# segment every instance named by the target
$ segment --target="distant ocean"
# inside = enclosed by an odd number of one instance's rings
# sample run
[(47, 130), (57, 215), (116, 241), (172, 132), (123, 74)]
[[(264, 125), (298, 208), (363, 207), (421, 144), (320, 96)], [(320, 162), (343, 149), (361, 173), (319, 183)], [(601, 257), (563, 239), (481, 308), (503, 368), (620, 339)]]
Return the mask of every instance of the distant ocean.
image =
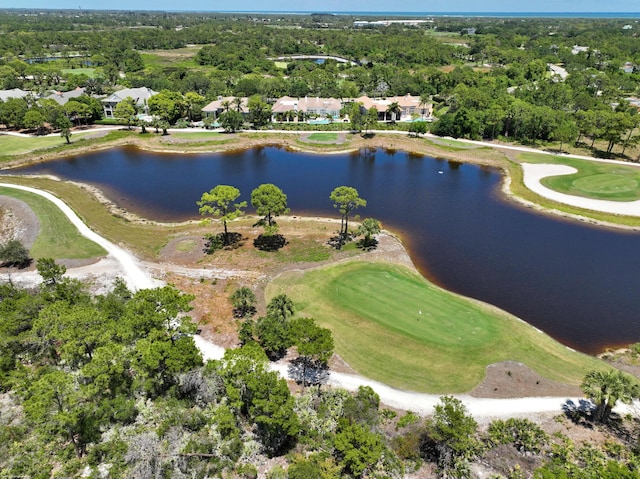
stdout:
[(640, 19), (640, 12), (372, 12), (354, 11), (334, 12), (312, 11), (297, 12), (275, 11), (243, 11), (225, 12), (221, 11), (220, 13), (265, 14), (278, 14), (301, 15), (316, 13), (361, 17), (455, 17), (518, 18), (585, 18), (594, 19), (603, 18)]

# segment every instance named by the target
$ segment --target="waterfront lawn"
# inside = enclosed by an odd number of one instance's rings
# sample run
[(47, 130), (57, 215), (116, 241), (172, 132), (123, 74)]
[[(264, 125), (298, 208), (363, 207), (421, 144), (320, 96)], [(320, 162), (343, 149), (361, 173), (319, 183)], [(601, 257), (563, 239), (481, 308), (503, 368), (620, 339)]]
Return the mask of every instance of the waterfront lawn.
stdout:
[(545, 155), (525, 153), (518, 156), (524, 161), (532, 163), (543, 163), (562, 164), (576, 168), (578, 172), (574, 174), (550, 177), (542, 179), (541, 184), (555, 191), (572, 195), (596, 199), (619, 201), (634, 201), (640, 199), (640, 168), (618, 164)]
[(307, 140), (311, 141), (326, 142), (336, 142), (338, 139), (338, 134), (336, 133), (311, 133), (307, 138)]
[(298, 310), (298, 315), (313, 317), (319, 324), (332, 330), (337, 353), (359, 373), (397, 388), (434, 393), (469, 392), (483, 380), (486, 367), (492, 363), (509, 360), (522, 362), (546, 378), (578, 385), (588, 370), (606, 366), (594, 358), (572, 351), (531, 326), (496, 308), (448, 292), (430, 283), (418, 274), (404, 267), (385, 263), (348, 262), (304, 272), (285, 273), (267, 286), (266, 299), (284, 292), (292, 299)]
[(192, 132), (186, 131), (184, 132), (172, 132), (169, 137), (170, 138), (184, 139), (191, 140), (214, 139), (218, 139), (221, 137), (225, 138), (227, 136), (215, 131), (205, 131), (207, 132), (199, 131), (194, 131)]
[[(3, 156), (13, 156), (27, 153), (39, 150), (43, 150), (63, 146), (67, 144), (66, 139), (58, 135), (50, 136), (37, 136), (21, 137), (9, 135), (0, 135), (0, 154)], [(71, 143), (78, 140), (83, 139), (84, 135), (90, 131), (85, 132), (73, 132), (70, 139)]]
[(66, 68), (68, 69), (62, 69), (61, 72), (62, 73), (66, 75), (71, 74), (78, 75), (83, 74), (89, 77), (90, 78), (94, 78), (98, 75), (95, 68), (80, 68), (70, 69)]
[(105, 250), (95, 243), (81, 236), (77, 229), (52, 202), (38, 195), (11, 188), (0, 187), (0, 195), (9, 196), (23, 201), (29, 205), (39, 219), (40, 230), (35, 242), (32, 247), (30, 253), (33, 258), (50, 257), (56, 259), (81, 259), (98, 257), (106, 254)]
[[(168, 225), (164, 226), (132, 222), (113, 214), (89, 192), (75, 184), (42, 178), (24, 177), (4, 177), (1, 182), (21, 184), (48, 191), (63, 199), (94, 231), (113, 242), (123, 245), (137, 254), (148, 259), (153, 259), (158, 252), (173, 236), (189, 230), (189, 225)], [(60, 221), (67, 222), (66, 217), (62, 217)], [(54, 256), (49, 253), (45, 256)]]

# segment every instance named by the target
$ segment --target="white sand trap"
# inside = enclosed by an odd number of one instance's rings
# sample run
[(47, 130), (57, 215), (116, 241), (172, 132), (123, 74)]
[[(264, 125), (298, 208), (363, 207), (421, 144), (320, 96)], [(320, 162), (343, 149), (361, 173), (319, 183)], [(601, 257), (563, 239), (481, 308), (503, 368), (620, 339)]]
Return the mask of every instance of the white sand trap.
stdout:
[(523, 175), (523, 181), (525, 186), (532, 191), (544, 197), (564, 204), (594, 211), (620, 215), (640, 217), (640, 200), (626, 202), (592, 199), (575, 196), (554, 191), (542, 185), (540, 181), (544, 178), (548, 177), (572, 174), (578, 172), (575, 168), (564, 165), (548, 164), (536, 164), (522, 163)]

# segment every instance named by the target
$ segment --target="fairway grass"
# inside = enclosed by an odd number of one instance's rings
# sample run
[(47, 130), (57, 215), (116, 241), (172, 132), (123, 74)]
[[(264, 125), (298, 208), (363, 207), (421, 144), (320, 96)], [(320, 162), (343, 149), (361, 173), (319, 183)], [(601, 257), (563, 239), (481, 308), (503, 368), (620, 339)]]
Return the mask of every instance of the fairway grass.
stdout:
[(191, 140), (197, 140), (216, 139), (223, 138), (226, 136), (219, 132), (213, 131), (201, 132), (203, 131), (196, 131), (192, 132), (172, 132), (170, 136), (172, 138), (184, 139)]
[(31, 257), (36, 258), (48, 257), (55, 259), (84, 259), (102, 256), (107, 253), (102, 247), (82, 236), (77, 229), (60, 210), (57, 206), (47, 199), (35, 194), (11, 188), (0, 187), (0, 195), (9, 196), (23, 201), (28, 204), (38, 218), (40, 226), (40, 231), (30, 251)]
[(359, 373), (397, 388), (438, 394), (468, 392), (481, 383), (488, 365), (507, 360), (522, 362), (544, 377), (564, 383), (578, 385), (588, 370), (605, 368), (604, 362), (569, 349), (522, 321), (496, 308), (448, 292), (430, 283), (418, 274), (404, 267), (385, 263), (369, 263), (354, 261), (307, 271), (285, 273), (267, 286), (266, 299), (284, 292), (292, 299), (298, 310), (298, 315), (313, 317), (319, 324), (332, 330), (337, 353)]

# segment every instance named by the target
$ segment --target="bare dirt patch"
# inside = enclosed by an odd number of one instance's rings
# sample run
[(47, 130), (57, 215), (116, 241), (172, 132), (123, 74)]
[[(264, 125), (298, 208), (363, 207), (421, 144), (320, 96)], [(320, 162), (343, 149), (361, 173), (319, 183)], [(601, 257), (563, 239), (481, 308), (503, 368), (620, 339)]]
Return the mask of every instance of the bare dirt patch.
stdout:
[(31, 248), (37, 237), (39, 230), (39, 222), (37, 217), (26, 203), (20, 200), (7, 196), (0, 196), (0, 245), (8, 241), (14, 239), (20, 240), (26, 248)]
[(487, 366), (485, 380), (469, 394), (476, 397), (505, 398), (555, 396), (561, 396), (574, 397), (582, 395), (579, 387), (552, 381), (541, 376), (524, 364), (513, 361), (505, 361)]

